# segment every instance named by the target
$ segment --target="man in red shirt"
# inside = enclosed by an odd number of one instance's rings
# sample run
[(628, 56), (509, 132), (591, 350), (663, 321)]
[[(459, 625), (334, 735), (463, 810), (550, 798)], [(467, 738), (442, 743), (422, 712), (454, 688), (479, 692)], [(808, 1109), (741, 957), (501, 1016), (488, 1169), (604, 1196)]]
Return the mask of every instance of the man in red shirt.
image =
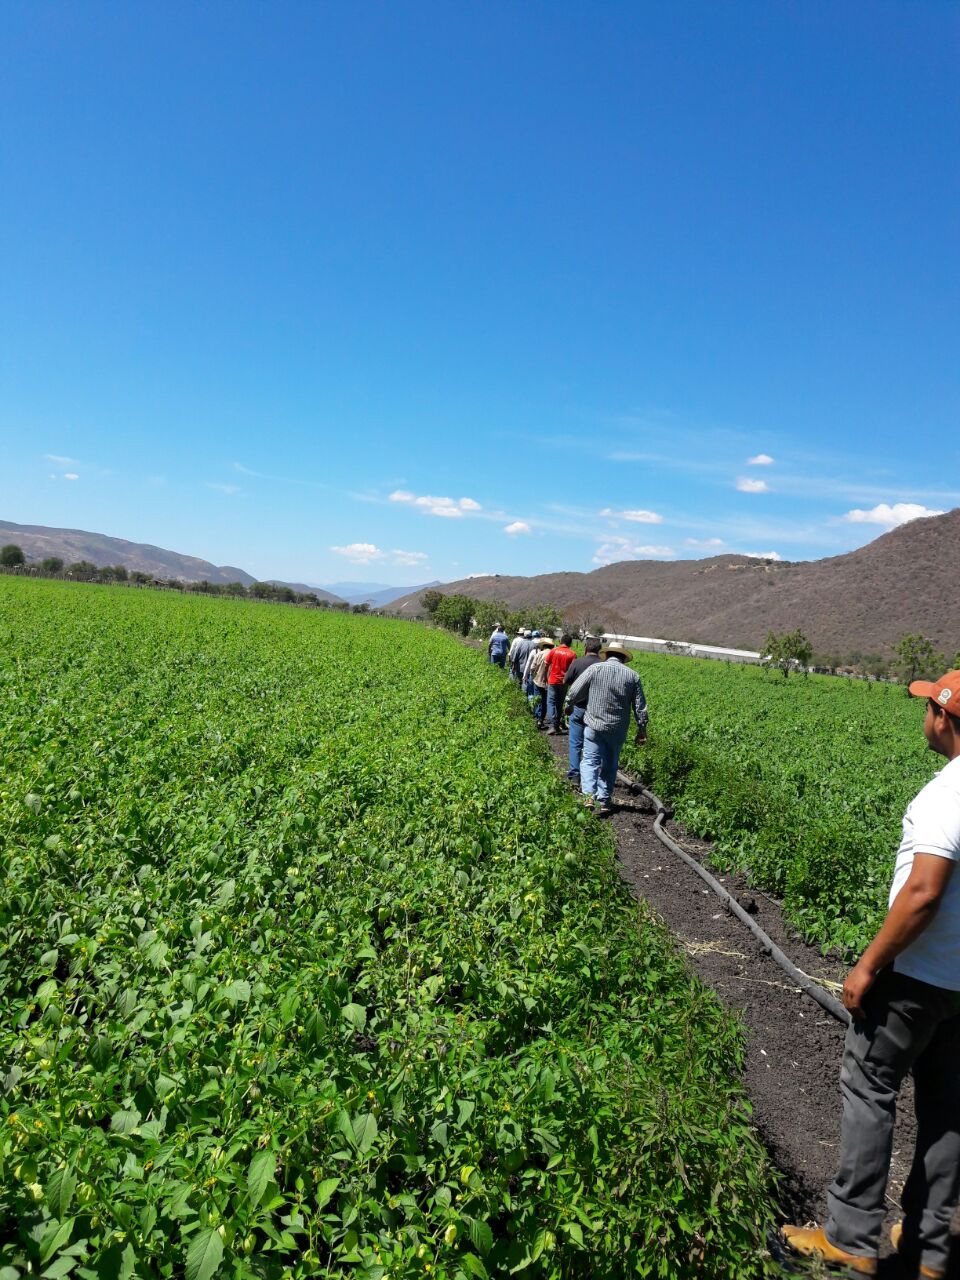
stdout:
[(560, 643), (547, 655), (545, 666), (548, 678), (547, 694), (548, 698), (548, 719), (550, 723), (548, 734), (564, 733), (563, 722), (563, 710), (565, 693), (564, 684), (567, 670), (576, 657), (574, 650), (570, 647), (572, 638), (570, 634), (563, 634)]

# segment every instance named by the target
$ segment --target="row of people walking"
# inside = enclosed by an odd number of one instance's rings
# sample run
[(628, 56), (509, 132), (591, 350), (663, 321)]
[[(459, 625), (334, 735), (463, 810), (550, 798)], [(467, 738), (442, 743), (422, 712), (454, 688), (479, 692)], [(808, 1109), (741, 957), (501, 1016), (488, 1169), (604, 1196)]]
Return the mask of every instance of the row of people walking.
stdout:
[(636, 741), (645, 742), (648, 712), (641, 678), (628, 664), (634, 655), (620, 644), (610, 643), (604, 648), (598, 638), (587, 637), (582, 658), (572, 648), (572, 635), (564, 633), (559, 643), (535, 630), (522, 629), (511, 643), (498, 623), (488, 644), (489, 661), (507, 669), (526, 695), (539, 728), (552, 735), (568, 734), (568, 779), (581, 790), (585, 803), (603, 817), (610, 813), (620, 755), (629, 732), (631, 716), (636, 720)]
[[(919, 680), (910, 684), (909, 693), (927, 703), (922, 732), (930, 749), (948, 761), (906, 808), (884, 922), (843, 982), (842, 999), (851, 1019), (844, 1046), (840, 1083), (843, 1102), (837, 1172), (827, 1194), (827, 1218), (822, 1226), (783, 1225), (781, 1233), (788, 1250), (856, 1275), (878, 1276), (881, 1228), (885, 1219), (897, 1097), (906, 1075), (913, 1074), (917, 1132), (910, 1172), (901, 1194), (902, 1218), (891, 1228), (890, 1241), (909, 1275), (931, 1280), (960, 1276), (960, 1244), (950, 1233), (960, 1197), (960, 1090), (956, 1078), (960, 1053), (960, 879), (955, 869), (960, 859), (960, 670), (951, 670), (935, 682)], [(560, 732), (564, 706), (570, 714), (570, 776), (574, 776), (578, 722), (585, 724), (579, 774), (585, 796), (599, 799), (601, 813), (607, 810), (632, 706), (640, 737), (645, 736), (646, 708), (638, 677), (625, 665), (632, 656), (620, 645), (586, 641), (584, 658), (570, 657), (570, 636), (562, 637), (560, 646), (535, 634), (518, 637), (507, 650), (514, 679), (532, 682), (539, 719), (544, 720), (542, 692), (563, 670), (562, 697), (554, 695), (552, 731)]]

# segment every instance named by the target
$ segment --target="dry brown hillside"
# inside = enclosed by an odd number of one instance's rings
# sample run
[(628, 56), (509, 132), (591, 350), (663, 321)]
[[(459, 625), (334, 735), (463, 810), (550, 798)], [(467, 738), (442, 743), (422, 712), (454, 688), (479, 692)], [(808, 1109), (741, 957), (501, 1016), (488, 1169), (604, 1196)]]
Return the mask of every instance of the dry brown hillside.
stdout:
[[(893, 644), (906, 632), (922, 632), (950, 657), (960, 648), (960, 593), (946, 587), (960, 558), (960, 512), (959, 508), (940, 516), (916, 520), (882, 536), (855, 552), (816, 561), (780, 563), (729, 555), (680, 562), (644, 561), (621, 562), (587, 573), (558, 573), (527, 577), (499, 576), (461, 580), (437, 588), (446, 593), (462, 592), (478, 598), (503, 600), (513, 608), (526, 603), (549, 602), (562, 609), (592, 600), (602, 617), (608, 611), (626, 619), (636, 634), (758, 649), (767, 631), (801, 627), (818, 651), (834, 650), (889, 653)], [(418, 593), (395, 602), (390, 610), (408, 616), (421, 610)]]

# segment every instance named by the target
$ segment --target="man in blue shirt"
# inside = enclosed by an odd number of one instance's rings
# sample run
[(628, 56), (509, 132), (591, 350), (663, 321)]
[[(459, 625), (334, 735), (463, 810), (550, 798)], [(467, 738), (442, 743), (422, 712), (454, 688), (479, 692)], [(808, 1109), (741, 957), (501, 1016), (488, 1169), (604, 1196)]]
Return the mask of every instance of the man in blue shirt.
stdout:
[(506, 662), (506, 657), (509, 645), (509, 639), (501, 623), (497, 622), (488, 644), (489, 661), (503, 669)]

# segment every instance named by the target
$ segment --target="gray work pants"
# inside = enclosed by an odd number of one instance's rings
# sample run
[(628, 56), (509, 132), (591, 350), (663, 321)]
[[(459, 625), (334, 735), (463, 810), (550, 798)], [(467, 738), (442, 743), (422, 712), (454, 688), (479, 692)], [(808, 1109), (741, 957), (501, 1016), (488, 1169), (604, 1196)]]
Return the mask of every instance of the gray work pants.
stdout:
[(860, 1256), (876, 1256), (882, 1224), (898, 1091), (908, 1071), (913, 1070), (918, 1134), (913, 1164), (901, 1200), (904, 1212), (903, 1250), (930, 1269), (942, 1270), (948, 1265), (950, 1216), (960, 1193), (960, 992), (941, 989), (888, 969), (879, 974), (864, 1003), (867, 1019), (851, 1025), (846, 1036), (840, 1080), (843, 1105), (839, 1170), (828, 1192), (827, 1240)]

